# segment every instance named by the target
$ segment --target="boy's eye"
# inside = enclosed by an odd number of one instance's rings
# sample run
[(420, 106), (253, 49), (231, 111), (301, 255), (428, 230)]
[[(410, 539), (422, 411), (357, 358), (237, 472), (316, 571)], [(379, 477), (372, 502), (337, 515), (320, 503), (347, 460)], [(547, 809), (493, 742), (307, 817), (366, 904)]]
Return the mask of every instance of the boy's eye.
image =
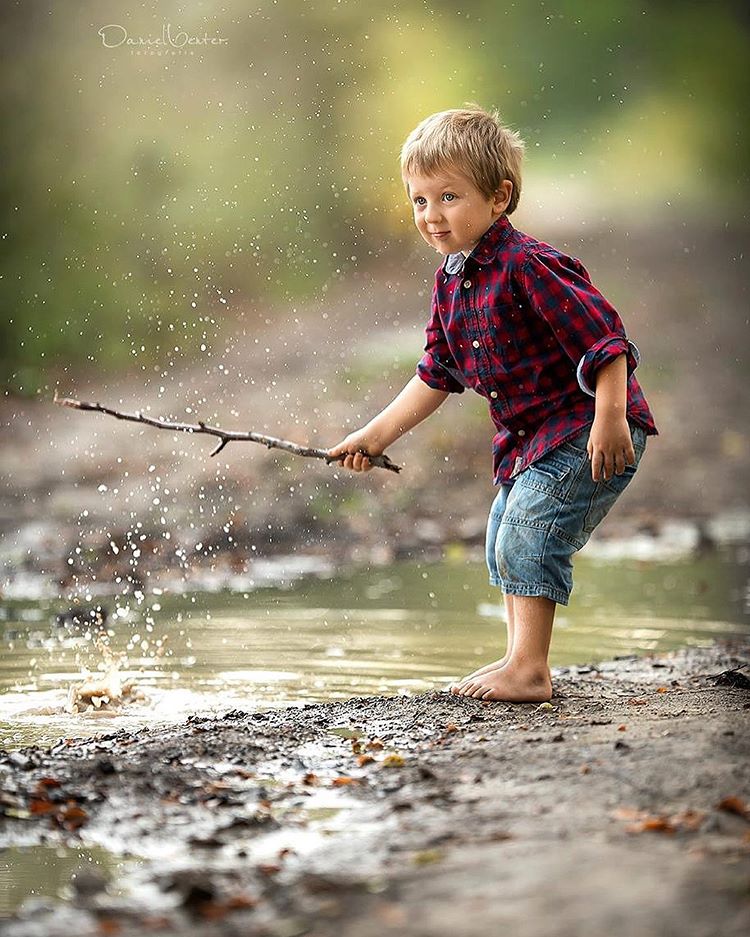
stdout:
[(424, 197), (419, 196), (415, 198), (415, 204), (420, 205), (421, 205), (425, 204), (426, 200), (425, 201)]
[(445, 201), (451, 201), (455, 199), (455, 195), (451, 193), (445, 193), (443, 197)]

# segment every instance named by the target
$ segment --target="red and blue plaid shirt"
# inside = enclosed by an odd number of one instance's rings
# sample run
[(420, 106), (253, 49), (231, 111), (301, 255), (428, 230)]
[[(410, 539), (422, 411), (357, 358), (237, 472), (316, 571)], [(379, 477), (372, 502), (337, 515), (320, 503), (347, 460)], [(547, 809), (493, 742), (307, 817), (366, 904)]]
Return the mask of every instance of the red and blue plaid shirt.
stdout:
[(416, 369), (419, 376), (429, 386), (442, 391), (460, 393), (468, 386), (487, 399), (496, 431), (493, 442), (494, 484), (511, 481), (527, 466), (593, 422), (595, 409), (595, 371), (621, 354), (627, 354), (627, 418), (643, 427), (648, 435), (658, 434), (650, 409), (633, 373), (641, 357), (636, 347), (627, 337), (619, 315), (595, 287), (581, 262), (515, 229), (504, 215), (491, 226), (467, 258), (461, 253), (449, 255), (436, 273), (430, 321), (427, 326), (425, 352)]

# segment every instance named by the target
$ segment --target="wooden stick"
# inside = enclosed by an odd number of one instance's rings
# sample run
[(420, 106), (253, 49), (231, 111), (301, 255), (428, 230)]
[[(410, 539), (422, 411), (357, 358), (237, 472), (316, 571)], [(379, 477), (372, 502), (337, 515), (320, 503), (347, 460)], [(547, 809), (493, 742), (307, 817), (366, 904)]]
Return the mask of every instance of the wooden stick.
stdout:
[[(275, 448), (301, 456), (324, 460), (328, 464), (339, 462), (342, 457), (331, 458), (326, 449), (302, 446), (295, 443), (259, 433), (228, 430), (206, 424), (200, 421), (195, 425), (146, 416), (142, 412), (126, 413), (100, 404), (59, 397), (55, 391), (53, 402), (59, 405), (76, 409), (103, 413), (119, 419), (148, 425), (158, 429), (195, 434), (204, 434), (218, 437), (220, 441), (209, 455), (213, 456), (218, 455), (228, 443), (246, 441), (260, 443), (270, 449)], [(373, 466), (400, 473), (401, 467), (393, 463), (387, 455), (367, 456)]]

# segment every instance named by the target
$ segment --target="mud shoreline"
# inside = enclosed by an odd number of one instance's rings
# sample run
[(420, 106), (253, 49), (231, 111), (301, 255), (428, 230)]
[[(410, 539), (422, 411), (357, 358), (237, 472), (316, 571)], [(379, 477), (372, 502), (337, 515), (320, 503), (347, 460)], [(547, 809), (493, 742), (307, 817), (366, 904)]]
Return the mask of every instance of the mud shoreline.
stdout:
[(195, 717), (180, 726), (62, 741), (51, 748), (0, 753), (0, 848), (76, 842), (141, 857), (140, 867), (116, 885), (126, 894), (115, 894), (103, 875), (90, 870), (76, 878), (72, 900), (34, 899), (0, 927), (10, 937), (105, 934), (293, 935), (464, 935), (480, 929), (519, 937), (610, 935), (740, 935), (750, 928), (750, 793), (747, 770), (750, 749), (750, 645), (723, 645), (658, 657), (631, 658), (556, 670), (552, 707), (477, 702), (440, 692), (391, 698), (369, 697), (252, 714), (234, 711), (214, 719)]

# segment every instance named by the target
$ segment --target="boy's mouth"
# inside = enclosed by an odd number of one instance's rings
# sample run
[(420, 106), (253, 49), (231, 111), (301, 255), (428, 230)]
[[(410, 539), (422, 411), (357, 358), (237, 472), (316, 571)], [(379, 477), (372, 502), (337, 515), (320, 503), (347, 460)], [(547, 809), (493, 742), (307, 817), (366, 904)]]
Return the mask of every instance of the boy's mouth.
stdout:
[(432, 231), (431, 236), (438, 238), (442, 238), (448, 236), (450, 233), (450, 231), (444, 231), (442, 232), (433, 232)]

